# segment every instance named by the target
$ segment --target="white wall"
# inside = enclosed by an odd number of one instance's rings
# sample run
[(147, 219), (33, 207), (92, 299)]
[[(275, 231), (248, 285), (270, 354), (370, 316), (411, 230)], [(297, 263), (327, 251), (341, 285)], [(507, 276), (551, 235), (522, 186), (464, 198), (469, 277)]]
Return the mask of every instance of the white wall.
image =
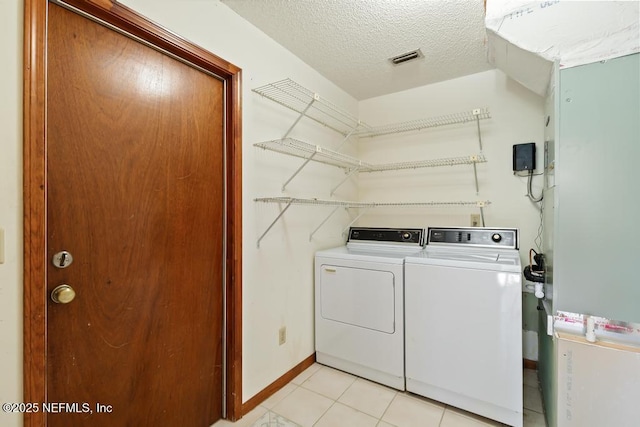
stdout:
[[(328, 198), (329, 188), (343, 176), (339, 170), (325, 165), (310, 165), (291, 183), (284, 195), (280, 190), (281, 184), (302, 164), (301, 160), (257, 149), (252, 143), (280, 138), (296, 118), (295, 113), (253, 93), (252, 88), (289, 77), (357, 115), (357, 102), (296, 57), (217, 1), (127, 0), (123, 3), (176, 33), (242, 68), (243, 72), (243, 303), (243, 401), (247, 400), (315, 351), (313, 336), (313, 255), (316, 250), (340, 244), (340, 224), (349, 223), (345, 212), (337, 215), (319, 231), (311, 243), (308, 235), (332, 209), (292, 206), (263, 240), (260, 249), (256, 249), (256, 240), (280, 211), (277, 205), (256, 203), (252, 200), (257, 197), (286, 195), (304, 197)], [(329, 147), (340, 143), (342, 136), (309, 120), (302, 120), (290, 136)], [(357, 196), (355, 186), (344, 186), (336, 197), (352, 199)], [(281, 326), (287, 326), (287, 343), (282, 346), (278, 346), (278, 331)]]
[[(362, 121), (371, 125), (392, 123), (472, 110), (478, 107), (488, 107), (493, 118), (480, 121), (483, 149), (488, 162), (477, 165), (480, 191), (476, 196), (472, 166), (454, 166), (360, 175), (360, 199), (370, 201), (437, 201), (488, 200), (492, 202), (485, 210), (486, 225), (493, 227), (512, 227), (520, 229), (521, 237), (520, 250), (522, 261), (528, 262), (528, 249), (533, 247), (540, 220), (539, 212), (526, 196), (526, 178), (514, 177), (512, 169), (512, 144), (536, 142), (538, 158), (537, 169), (542, 171), (543, 139), (543, 99), (506, 76), (498, 69), (485, 72), (362, 101), (359, 108)], [(442, 158), (475, 154), (479, 152), (476, 122), (471, 122), (414, 132), (359, 140), (361, 158), (374, 162), (387, 162)], [(478, 208), (431, 208), (402, 210), (392, 209), (373, 211), (362, 218), (362, 225), (423, 226), (470, 226), (470, 214), (479, 212)], [(542, 177), (534, 177), (534, 194), (540, 195)]]
[[(528, 264), (528, 250), (536, 247), (534, 242), (541, 218), (538, 209), (526, 196), (526, 179), (514, 176), (512, 170), (512, 144), (532, 142), (537, 143), (537, 171), (542, 172), (544, 145), (543, 99), (506, 76), (499, 69), (481, 73), (363, 101), (359, 105), (361, 119), (369, 125), (379, 125), (467, 111), (480, 107), (488, 107), (492, 118), (480, 122), (483, 150), (488, 162), (477, 165), (480, 192), (476, 195), (472, 166), (456, 166), (359, 175), (360, 200), (373, 201), (447, 201), (488, 200), (492, 203), (484, 209), (486, 225), (492, 227), (511, 227), (520, 229), (520, 254), (523, 265)], [(414, 132), (374, 138), (360, 138), (360, 157), (373, 162), (389, 162), (467, 156), (479, 152), (476, 123), (472, 122)], [(372, 210), (360, 220), (360, 225), (410, 227), (447, 226), (470, 226), (470, 214), (480, 212), (477, 208), (384, 209)], [(537, 360), (538, 349), (535, 331), (523, 331), (523, 353), (527, 359)], [(542, 176), (534, 177), (533, 193), (537, 196), (541, 193)], [(523, 304), (524, 317), (535, 315), (535, 305)]]
[[(0, 0), (0, 56), (3, 64), (0, 68), (0, 228), (5, 229), (5, 263), (0, 265), (0, 403), (9, 402), (22, 402), (22, 252), (22, 119), (22, 25), (23, 7), (21, 1), (9, 0)], [(0, 425), (10, 427), (23, 425), (21, 414), (7, 414), (0, 410)]]

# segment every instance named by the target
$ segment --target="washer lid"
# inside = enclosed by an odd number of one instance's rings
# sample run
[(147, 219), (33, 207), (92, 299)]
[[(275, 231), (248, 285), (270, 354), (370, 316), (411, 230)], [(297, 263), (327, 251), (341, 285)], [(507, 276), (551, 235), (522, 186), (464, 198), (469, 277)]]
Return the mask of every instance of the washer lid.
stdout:
[(521, 266), (519, 254), (517, 250), (472, 250), (468, 249), (464, 250), (457, 250), (440, 248), (436, 249), (428, 247), (419, 254), (407, 256), (405, 260), (406, 264), (423, 264), (489, 270), (515, 272), (521, 272)]

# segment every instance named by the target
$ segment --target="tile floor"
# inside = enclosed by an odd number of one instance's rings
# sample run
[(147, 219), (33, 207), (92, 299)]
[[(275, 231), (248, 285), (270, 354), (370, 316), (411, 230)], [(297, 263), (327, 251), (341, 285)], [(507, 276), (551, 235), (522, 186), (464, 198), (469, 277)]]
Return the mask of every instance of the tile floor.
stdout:
[[(502, 426), (502, 424), (446, 405), (438, 402), (407, 393), (401, 392), (319, 364), (314, 364), (235, 424), (222, 419), (212, 427), (415, 427), (467, 427)], [(545, 427), (541, 398), (536, 372), (532, 370), (524, 370), (524, 427)]]

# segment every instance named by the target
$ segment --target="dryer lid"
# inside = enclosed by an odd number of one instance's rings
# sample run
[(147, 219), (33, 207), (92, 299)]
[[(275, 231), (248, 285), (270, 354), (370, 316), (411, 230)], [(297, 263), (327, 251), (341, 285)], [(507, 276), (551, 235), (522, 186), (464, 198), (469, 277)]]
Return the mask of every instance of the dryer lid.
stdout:
[(406, 256), (419, 254), (422, 248), (403, 248), (373, 245), (368, 244), (360, 246), (343, 246), (319, 251), (315, 253), (316, 259), (320, 257), (325, 258), (362, 261), (395, 264), (402, 264)]

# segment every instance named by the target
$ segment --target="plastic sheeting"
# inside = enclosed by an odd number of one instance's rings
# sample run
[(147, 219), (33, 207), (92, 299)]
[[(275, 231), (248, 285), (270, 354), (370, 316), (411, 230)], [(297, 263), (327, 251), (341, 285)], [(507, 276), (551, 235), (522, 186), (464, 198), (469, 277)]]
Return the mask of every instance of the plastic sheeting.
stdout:
[(558, 1), (487, 0), (485, 22), (488, 39), (488, 56), (489, 62), (523, 85), (542, 96), (546, 94), (554, 62), (558, 60), (560, 68), (572, 67), (640, 52), (640, 1)]

